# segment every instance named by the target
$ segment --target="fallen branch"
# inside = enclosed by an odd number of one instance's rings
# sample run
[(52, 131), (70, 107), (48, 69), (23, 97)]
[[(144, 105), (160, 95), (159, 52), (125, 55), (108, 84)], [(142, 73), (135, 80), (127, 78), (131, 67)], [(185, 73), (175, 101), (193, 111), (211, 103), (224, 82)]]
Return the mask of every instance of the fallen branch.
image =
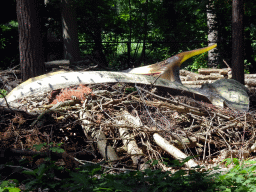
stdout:
[[(163, 149), (170, 154), (175, 158), (179, 160), (183, 160), (189, 156), (186, 155), (181, 151), (172, 145), (166, 140), (158, 134), (156, 132), (153, 136), (154, 140), (156, 143), (158, 145)], [(198, 165), (194, 160), (190, 159), (189, 161), (184, 164), (189, 168), (197, 167)]]
[[(91, 116), (88, 112), (85, 112), (81, 111), (79, 115), (82, 122), (81, 126), (85, 132), (85, 135), (90, 135), (87, 133), (92, 132), (92, 138), (97, 141), (97, 146), (101, 155), (108, 161), (115, 161), (119, 159), (118, 156), (115, 151), (111, 146), (107, 144), (107, 141), (104, 132), (100, 130), (97, 130), (90, 125), (87, 125), (92, 123), (92, 122), (88, 120), (86, 120), (86, 118), (90, 120)], [(89, 140), (91, 140), (90, 137)]]

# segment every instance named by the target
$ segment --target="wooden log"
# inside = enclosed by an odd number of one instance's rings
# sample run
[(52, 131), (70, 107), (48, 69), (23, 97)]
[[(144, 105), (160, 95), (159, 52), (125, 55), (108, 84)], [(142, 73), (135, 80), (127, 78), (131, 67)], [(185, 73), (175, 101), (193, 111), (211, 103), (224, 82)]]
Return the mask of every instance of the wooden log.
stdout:
[(112, 161), (115, 161), (119, 159), (118, 156), (115, 151), (112, 147), (113, 146), (108, 145), (107, 142), (106, 137), (103, 131), (96, 131), (95, 134), (95, 138), (97, 138), (97, 146), (101, 155), (105, 158), (104, 159)]
[(198, 76), (202, 76), (200, 74), (185, 70), (180, 70), (180, 77), (181, 81), (192, 81), (196, 80)]
[[(169, 143), (169, 142), (157, 133), (156, 132), (153, 136), (155, 143), (163, 149), (170, 154), (175, 158), (179, 160), (183, 160), (183, 159), (187, 158), (187, 155), (185, 154), (177, 148)], [(189, 168), (197, 167), (199, 165), (192, 159), (189, 160), (189, 161), (184, 164)]]
[(245, 84), (248, 86), (255, 87), (256, 85), (256, 79), (245, 79)]
[(224, 69), (220, 70), (219, 74), (222, 75), (226, 76), (227, 75), (231, 75), (232, 72), (230, 68), (222, 68)]
[(55, 61), (45, 62), (46, 67), (49, 68), (55, 68), (61, 66), (69, 66), (70, 64), (70, 60), (53, 60)]
[(212, 73), (209, 75), (202, 76), (204, 75), (202, 75), (197, 77), (196, 80), (214, 80), (223, 79), (224, 77), (224, 76), (217, 73)]
[(252, 79), (256, 78), (256, 74), (245, 74), (245, 78), (250, 79)]
[[(189, 87), (192, 86), (194, 87), (195, 85), (195, 89), (197, 87), (201, 87), (201, 85), (208, 83), (212, 83), (216, 81), (214, 80), (199, 80), (197, 81), (182, 81), (182, 84)], [(254, 87), (256, 87), (256, 79), (245, 79), (245, 85), (251, 89)]]
[(0, 73), (1, 75), (12, 74), (20, 74), (21, 72), (21, 70), (4, 70), (6, 71), (1, 71)]
[[(149, 168), (149, 164), (146, 164), (146, 160), (143, 153), (142, 149), (139, 148), (136, 142), (134, 134), (128, 129), (126, 128), (119, 128), (120, 137), (123, 139), (123, 143), (125, 147), (126, 149), (127, 147), (127, 153), (130, 155), (134, 165), (138, 166), (139, 170), (143, 170)], [(135, 117), (132, 115), (127, 111), (123, 111), (122, 113), (122, 117), (124, 120), (119, 121), (119, 123), (128, 124), (132, 124), (136, 126), (134, 127), (138, 127), (143, 125), (139, 117)]]
[(175, 145), (175, 147), (177, 147), (179, 149), (184, 149), (184, 145), (189, 148), (194, 148), (198, 145), (200, 145), (197, 142), (197, 138), (195, 137), (190, 137), (188, 138), (190, 139), (181, 137), (181, 141), (175, 140), (170, 141), (171, 144)]
[(186, 77), (182, 76), (180, 76), (181, 81), (186, 81)]
[(187, 80), (185, 81), (193, 81), (198, 80), (196, 79), (200, 76), (202, 76), (202, 75), (191, 73), (192, 74), (188, 74), (185, 79)]
[(104, 132), (100, 130), (96, 130), (91, 124), (92, 124), (92, 122), (88, 120), (86, 120), (86, 118), (90, 119), (91, 117), (91, 115), (87, 112), (81, 111), (79, 115), (82, 123), (81, 124), (82, 127), (85, 135), (88, 138), (86, 139), (90, 139), (88, 135), (89, 133), (93, 131), (92, 136), (93, 140), (97, 141), (97, 146), (99, 150), (99, 153), (103, 156), (105, 160), (115, 161), (119, 159), (119, 158), (115, 151), (107, 142)]
[(190, 74), (198, 75), (198, 73), (196, 73), (182, 69), (181, 69), (179, 74), (181, 75), (179, 76), (186, 76)]
[(255, 94), (256, 92), (256, 87), (251, 86), (247, 86), (246, 84), (246, 86), (249, 90), (249, 92)]
[[(67, 68), (71, 65), (70, 60), (54, 60), (56, 61), (45, 62), (45, 67), (48, 69), (56, 68), (60, 68), (60, 66), (67, 67)], [(19, 69), (15, 70), (5, 70), (0, 72), (1, 75), (14, 74), (21, 74), (21, 70)], [(73, 62), (73, 65), (78, 65), (91, 63), (90, 62), (89, 58), (88, 60), (83, 60), (75, 62)]]
[(90, 63), (90, 60), (88, 59), (86, 60), (82, 60), (71, 63), (70, 60), (58, 60), (47, 62), (45, 62), (45, 63), (46, 68), (58, 68), (60, 66), (70, 66), (71, 64), (76, 65), (80, 65), (85, 63), (86, 64)]
[(206, 68), (202, 68), (198, 70), (198, 72), (199, 74), (208, 75), (211, 73), (218, 73), (222, 75), (228, 75), (229, 69), (228, 68), (218, 69)]

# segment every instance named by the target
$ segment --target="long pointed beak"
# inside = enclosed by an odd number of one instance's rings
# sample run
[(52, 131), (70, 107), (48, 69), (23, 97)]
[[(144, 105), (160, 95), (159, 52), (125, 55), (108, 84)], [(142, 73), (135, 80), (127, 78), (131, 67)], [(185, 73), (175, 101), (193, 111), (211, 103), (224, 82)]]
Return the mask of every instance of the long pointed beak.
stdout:
[(179, 54), (176, 55), (181, 58), (182, 58), (180, 62), (180, 65), (185, 61), (190, 58), (196, 55), (198, 55), (208, 51), (216, 47), (218, 45), (216, 44), (206, 47), (190, 51), (183, 52)]
[(137, 74), (152, 75), (156, 75), (161, 73), (164, 72), (168, 65), (175, 65), (179, 67), (180, 67), (183, 62), (192, 57), (208, 51), (216, 47), (217, 45), (218, 44), (214, 44), (214, 45), (190, 51), (183, 52), (178, 54), (163, 61), (158, 63), (146, 66), (130, 69), (123, 72), (125, 72)]

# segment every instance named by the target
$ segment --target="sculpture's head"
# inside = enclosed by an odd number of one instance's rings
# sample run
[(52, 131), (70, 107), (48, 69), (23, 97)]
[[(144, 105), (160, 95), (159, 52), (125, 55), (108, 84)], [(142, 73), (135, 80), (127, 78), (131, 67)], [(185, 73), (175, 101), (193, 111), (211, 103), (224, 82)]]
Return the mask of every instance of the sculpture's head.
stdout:
[(176, 81), (181, 83), (179, 76), (179, 71), (181, 64), (187, 60), (188, 59), (194, 56), (208, 51), (216, 47), (218, 45), (216, 44), (203, 48), (190, 51), (183, 52), (178, 54), (163, 61), (158, 63), (133, 69), (132, 69), (128, 71), (127, 72), (131, 73), (149, 75), (159, 75), (160, 73), (160, 78), (167, 79), (171, 81)]
[(179, 75), (180, 65), (188, 59), (194, 56), (208, 51), (216, 47), (218, 45), (216, 44), (215, 44), (204, 48), (183, 52), (176, 55), (166, 60), (164, 65), (163, 65), (158, 69), (162, 70), (162, 73), (160, 75), (161, 78), (170, 80), (174, 82), (175, 81), (179, 82), (181, 83)]

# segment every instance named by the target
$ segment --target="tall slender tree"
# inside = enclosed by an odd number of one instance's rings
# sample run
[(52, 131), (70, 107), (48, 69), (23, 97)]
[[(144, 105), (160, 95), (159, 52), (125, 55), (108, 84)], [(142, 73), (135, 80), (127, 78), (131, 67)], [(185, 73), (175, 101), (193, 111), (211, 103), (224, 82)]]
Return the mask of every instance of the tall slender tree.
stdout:
[(147, 28), (149, 27), (147, 27), (148, 23), (148, 18), (147, 20), (148, 14), (148, 0), (145, 0), (147, 1), (143, 4), (145, 5), (144, 12), (144, 17), (143, 32), (143, 47), (141, 56), (140, 61), (144, 62), (143, 63), (145, 62), (146, 52), (146, 42), (148, 30)]
[(232, 78), (238, 81), (243, 84), (244, 84), (244, 33), (243, 18), (244, 14), (243, 5), (243, 0), (233, 0), (232, 5)]
[[(209, 0), (207, 5), (206, 6), (207, 19), (208, 35), (208, 42), (209, 42), (208, 46), (212, 45), (217, 42), (218, 33), (216, 29), (216, 17), (215, 8), (212, 0)], [(218, 67), (218, 63), (217, 59), (218, 55), (216, 52), (216, 50), (209, 50), (208, 53), (208, 67), (212, 68), (216, 68)]]
[(61, 3), (62, 13), (61, 17), (62, 17), (63, 39), (64, 43), (64, 58), (70, 60), (71, 62), (76, 61), (80, 59), (80, 53), (79, 48), (78, 33), (77, 24), (75, 8), (75, 4), (73, 0), (62, 0)]
[(19, 40), (20, 62), (21, 66), (22, 80), (24, 81), (32, 77), (40, 75), (45, 72), (44, 58), (43, 41), (42, 33), (41, 10), (43, 5), (43, 1), (35, 0), (16, 0), (16, 8), (19, 27)]

